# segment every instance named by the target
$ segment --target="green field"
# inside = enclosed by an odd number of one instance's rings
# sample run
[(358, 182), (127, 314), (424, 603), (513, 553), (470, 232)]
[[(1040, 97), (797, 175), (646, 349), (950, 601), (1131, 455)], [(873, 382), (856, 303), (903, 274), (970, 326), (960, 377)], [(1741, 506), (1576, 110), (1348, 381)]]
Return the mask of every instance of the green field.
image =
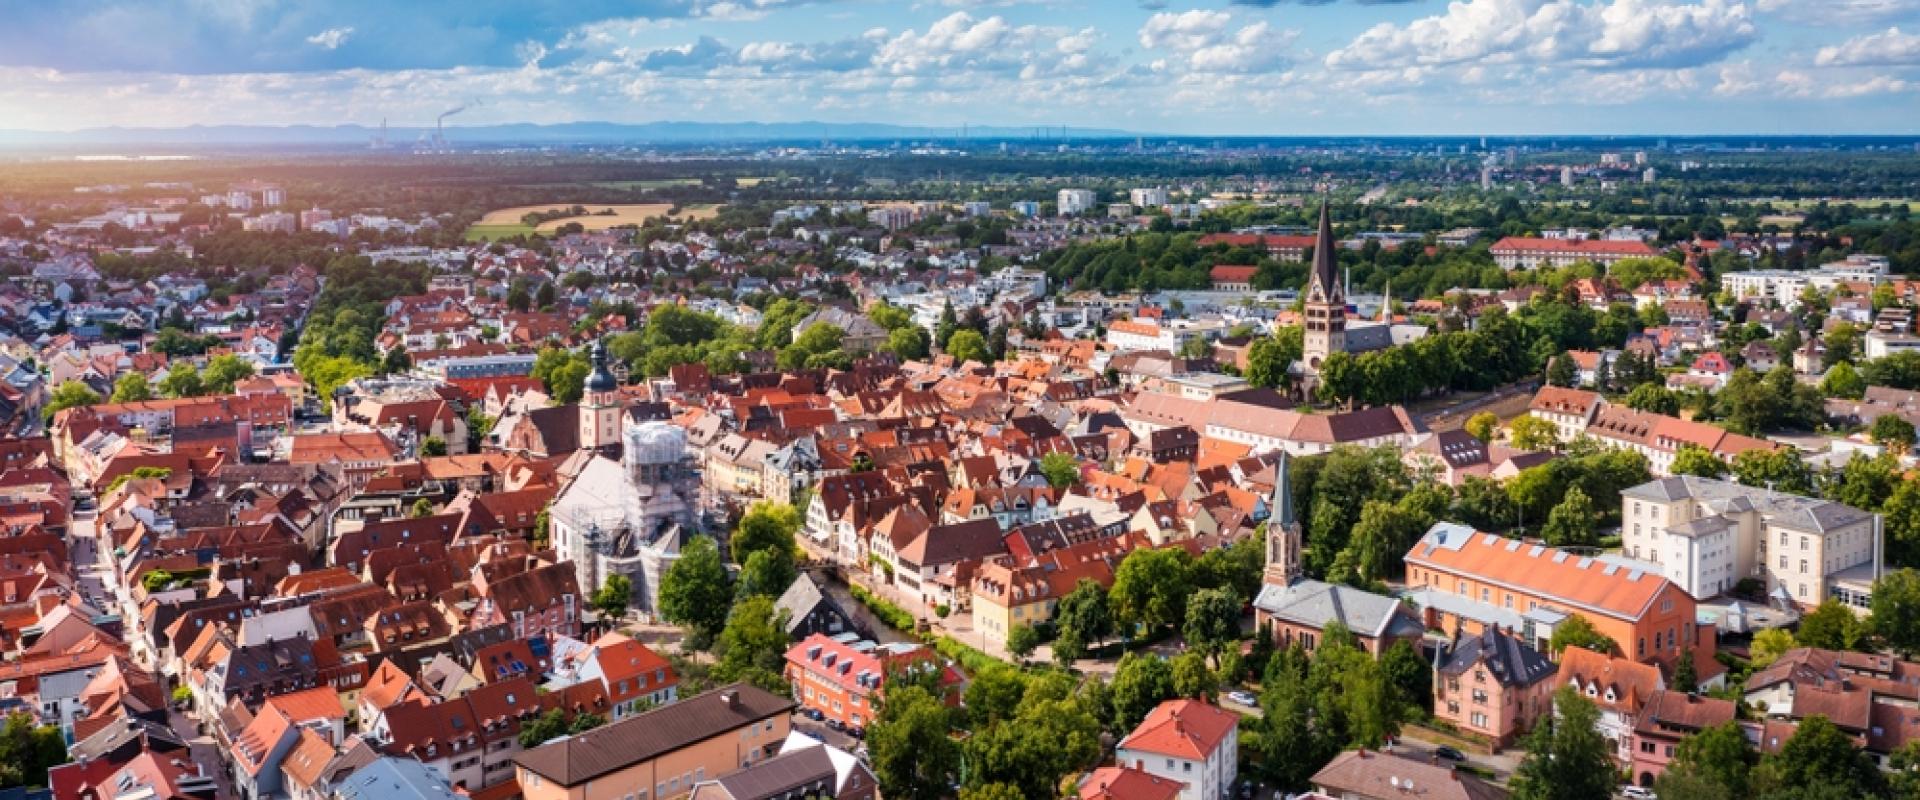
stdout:
[(464, 238), (470, 242), (485, 240), (495, 241), (516, 236), (531, 236), (534, 232), (534, 228), (525, 224), (513, 223), (506, 224), (478, 224), (471, 226), (465, 231)]
[(1751, 198), (1740, 201), (1757, 204), (1766, 203), (1781, 211), (1802, 211), (1814, 209), (1824, 202), (1831, 206), (1836, 206), (1849, 204), (1864, 208), (1877, 208), (1883, 204), (1906, 205), (1909, 210), (1920, 211), (1920, 200), (1893, 198), (1781, 199)]

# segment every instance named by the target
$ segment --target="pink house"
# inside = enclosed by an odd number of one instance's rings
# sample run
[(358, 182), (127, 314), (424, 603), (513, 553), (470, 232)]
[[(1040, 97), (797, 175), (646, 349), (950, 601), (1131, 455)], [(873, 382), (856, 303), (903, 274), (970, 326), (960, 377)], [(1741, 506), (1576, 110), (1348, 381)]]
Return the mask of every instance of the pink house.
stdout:
[(1681, 739), (1705, 729), (1723, 724), (1736, 718), (1736, 708), (1734, 702), (1671, 690), (1658, 690), (1649, 698), (1638, 719), (1632, 735), (1632, 779), (1638, 786), (1651, 787), (1672, 759)]
[(1497, 627), (1488, 626), (1481, 634), (1455, 641), (1441, 664), (1435, 685), (1434, 714), (1463, 730), (1486, 737), (1498, 748), (1511, 743), (1551, 707), (1551, 693), (1556, 687), (1557, 667), (1543, 655), (1519, 639), (1509, 635)]

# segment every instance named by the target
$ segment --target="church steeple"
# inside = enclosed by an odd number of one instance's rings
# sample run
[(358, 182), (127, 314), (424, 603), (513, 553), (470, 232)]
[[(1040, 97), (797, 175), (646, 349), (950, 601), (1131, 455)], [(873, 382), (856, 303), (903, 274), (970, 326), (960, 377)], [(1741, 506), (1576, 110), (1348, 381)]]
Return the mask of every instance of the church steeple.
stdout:
[(1275, 486), (1270, 504), (1270, 515), (1266, 524), (1266, 542), (1264, 583), (1285, 586), (1290, 585), (1303, 575), (1302, 559), (1303, 541), (1302, 527), (1296, 518), (1289, 476), (1289, 456), (1282, 448), (1276, 467)]
[(1330, 201), (1323, 201), (1320, 213), (1314, 255), (1304, 302), (1303, 359), (1308, 375), (1318, 376), (1322, 364), (1329, 355), (1346, 350), (1345, 331), (1346, 297), (1337, 272), (1337, 244), (1333, 237), (1330, 219)]

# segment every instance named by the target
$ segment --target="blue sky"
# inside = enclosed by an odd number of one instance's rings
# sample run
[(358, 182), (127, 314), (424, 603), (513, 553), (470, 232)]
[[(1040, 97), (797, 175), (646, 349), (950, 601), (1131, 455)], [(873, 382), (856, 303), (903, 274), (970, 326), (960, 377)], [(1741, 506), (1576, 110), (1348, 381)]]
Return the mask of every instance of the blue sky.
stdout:
[(451, 122), (843, 121), (925, 124), (1076, 125), (1170, 134), (1677, 133), (1920, 133), (1920, 0), (958, 0), (627, 0), (406, 2), (402, 0), (0, 0), (0, 127), (54, 130), (113, 125), (428, 123), (443, 109), (479, 101)]

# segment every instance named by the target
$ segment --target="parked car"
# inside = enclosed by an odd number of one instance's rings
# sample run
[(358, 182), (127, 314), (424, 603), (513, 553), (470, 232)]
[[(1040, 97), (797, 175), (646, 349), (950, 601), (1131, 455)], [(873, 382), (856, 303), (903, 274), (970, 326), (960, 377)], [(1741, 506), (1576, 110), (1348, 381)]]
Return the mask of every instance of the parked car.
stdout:
[(847, 726), (846, 733), (852, 737), (858, 739), (864, 738), (864, 728), (857, 725)]
[(1248, 691), (1242, 690), (1235, 690), (1226, 693), (1226, 699), (1232, 702), (1243, 706), (1254, 707), (1258, 707), (1258, 698)]
[(825, 721), (827, 726), (833, 730), (839, 732), (844, 732), (846, 728), (845, 724), (836, 718), (830, 718)]
[(1657, 800), (1657, 794), (1651, 789), (1638, 786), (1627, 785), (1620, 788), (1620, 795), (1631, 800)]
[(1451, 746), (1441, 745), (1434, 750), (1435, 754), (1439, 757), (1458, 762), (1464, 762), (1468, 759), (1462, 752)]
[(824, 720), (824, 713), (818, 709), (814, 708), (807, 708), (802, 711), (803, 716), (816, 722)]

